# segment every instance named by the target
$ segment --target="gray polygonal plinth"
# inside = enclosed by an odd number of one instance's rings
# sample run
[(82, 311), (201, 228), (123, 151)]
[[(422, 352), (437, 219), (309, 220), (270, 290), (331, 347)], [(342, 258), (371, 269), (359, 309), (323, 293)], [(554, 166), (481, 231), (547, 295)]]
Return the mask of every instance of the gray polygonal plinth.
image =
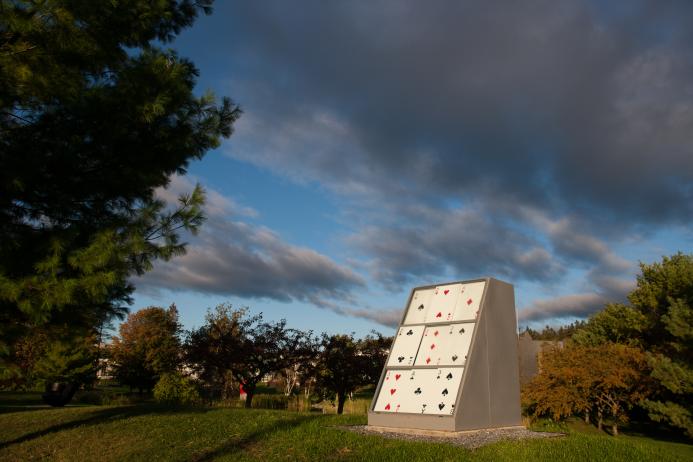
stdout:
[[(418, 287), (412, 290), (368, 414), (368, 424), (372, 426), (429, 430), (458, 431), (517, 426), (521, 425), (520, 392), (517, 343), (518, 339), (513, 285), (492, 278), (472, 280)], [(418, 334), (422, 336), (417, 348), (412, 347)], [(445, 296), (456, 296), (454, 303)]]

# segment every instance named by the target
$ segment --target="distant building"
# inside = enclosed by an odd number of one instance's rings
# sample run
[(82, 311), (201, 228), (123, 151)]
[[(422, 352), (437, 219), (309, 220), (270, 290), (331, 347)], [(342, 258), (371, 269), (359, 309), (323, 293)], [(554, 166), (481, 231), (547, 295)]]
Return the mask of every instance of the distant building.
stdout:
[(518, 346), (519, 358), (520, 382), (522, 386), (532, 380), (541, 370), (541, 356), (544, 349), (554, 346), (563, 347), (563, 341), (533, 340), (529, 332), (525, 332), (519, 336), (519, 342)]

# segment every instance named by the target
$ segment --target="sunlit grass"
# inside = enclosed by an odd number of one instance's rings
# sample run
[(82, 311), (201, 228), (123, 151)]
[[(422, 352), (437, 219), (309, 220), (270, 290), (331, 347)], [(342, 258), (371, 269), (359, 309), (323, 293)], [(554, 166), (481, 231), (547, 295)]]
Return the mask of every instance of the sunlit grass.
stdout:
[(546, 461), (566, 460), (571, 461), (601, 460), (646, 461), (693, 460), (693, 446), (626, 436), (613, 437), (599, 434), (570, 433), (567, 437), (494, 444), (474, 451), (442, 443), (409, 442), (362, 435), (344, 430), (341, 426), (366, 423), (365, 415), (329, 415), (256, 409), (214, 408), (169, 409), (152, 405), (131, 406), (92, 406), (55, 409), (36, 409), (0, 414), (0, 460), (105, 460), (362, 460), (407, 461), (411, 460)]

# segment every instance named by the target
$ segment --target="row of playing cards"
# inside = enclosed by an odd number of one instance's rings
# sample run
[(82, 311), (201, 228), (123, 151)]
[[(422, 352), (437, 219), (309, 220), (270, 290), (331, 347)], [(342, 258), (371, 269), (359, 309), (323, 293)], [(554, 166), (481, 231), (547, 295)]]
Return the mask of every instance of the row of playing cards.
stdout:
[(467, 322), (444, 325), (426, 326), (421, 325), (415, 326), (403, 326), (398, 329), (387, 364), (388, 367), (407, 366), (460, 366), (465, 365), (468, 355), (475, 324)]
[(449, 284), (427, 289), (416, 290), (408, 307), (404, 323), (406, 325), (439, 322), (472, 320), (476, 319), (484, 290), (485, 282), (481, 282)]
[(461, 381), (463, 368), (442, 368), (438, 369), (393, 369), (386, 372), (374, 409), (377, 412), (408, 413), (443, 415), (452, 415)]

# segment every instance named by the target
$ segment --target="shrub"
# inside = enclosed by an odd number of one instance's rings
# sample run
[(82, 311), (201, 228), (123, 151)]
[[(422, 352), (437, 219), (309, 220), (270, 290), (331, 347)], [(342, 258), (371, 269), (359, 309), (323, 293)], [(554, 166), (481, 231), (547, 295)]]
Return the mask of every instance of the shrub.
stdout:
[(194, 404), (200, 402), (200, 395), (194, 383), (191, 379), (184, 377), (178, 373), (171, 373), (169, 374), (163, 374), (154, 388), (154, 397), (157, 402), (168, 404)]

